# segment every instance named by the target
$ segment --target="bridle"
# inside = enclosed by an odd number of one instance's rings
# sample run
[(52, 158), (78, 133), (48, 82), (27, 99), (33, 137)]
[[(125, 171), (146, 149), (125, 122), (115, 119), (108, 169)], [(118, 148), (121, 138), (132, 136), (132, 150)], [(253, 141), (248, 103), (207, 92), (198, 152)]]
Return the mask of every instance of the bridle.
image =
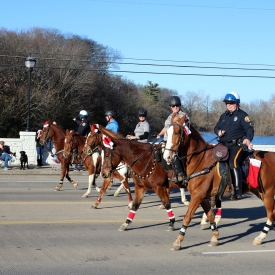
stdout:
[(100, 141), (99, 137), (99, 133), (96, 133), (92, 136), (94, 137), (95, 135), (95, 137), (92, 142), (92, 143), (89, 144), (88, 141), (88, 137), (89, 139), (90, 133), (87, 137), (85, 142), (85, 146), (89, 146), (90, 148), (90, 149), (86, 151), (88, 152), (85, 152), (87, 156), (92, 155), (98, 148), (99, 147), (95, 146), (97, 140)]
[[(154, 155), (155, 150), (158, 150), (153, 146), (151, 146), (146, 150), (139, 156), (129, 165), (132, 170), (133, 175), (134, 175), (139, 179), (143, 179), (147, 178), (151, 175), (152, 175), (156, 165), (156, 159), (154, 158), (152, 166), (150, 171), (146, 174), (144, 174), (145, 172), (148, 168)], [(151, 150), (152, 148), (152, 153), (151, 155), (148, 159), (144, 169), (143, 170), (140, 174), (137, 174), (137, 173), (133, 171), (133, 167), (137, 161), (141, 159), (145, 154)], [(118, 170), (117, 168), (113, 169), (113, 165), (112, 160), (115, 154), (116, 155), (120, 157), (120, 161), (122, 160), (122, 156), (113, 149), (106, 148), (105, 151), (111, 152), (110, 153), (110, 158), (108, 155), (108, 157), (110, 160), (110, 164), (108, 165), (102, 165), (102, 168), (109, 168), (110, 170), (109, 174), (116, 170)], [(104, 154), (104, 158), (108, 158), (105, 156)]]

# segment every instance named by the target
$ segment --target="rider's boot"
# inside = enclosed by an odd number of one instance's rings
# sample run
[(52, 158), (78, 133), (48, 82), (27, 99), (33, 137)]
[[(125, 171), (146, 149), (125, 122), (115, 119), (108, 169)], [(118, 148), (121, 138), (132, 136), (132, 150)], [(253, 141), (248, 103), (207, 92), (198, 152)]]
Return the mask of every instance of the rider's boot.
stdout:
[(240, 199), (242, 199), (242, 175), (241, 168), (233, 168), (232, 171), (233, 172), (232, 175), (233, 184), (235, 189), (235, 198), (239, 200)]
[(172, 161), (172, 163), (171, 161), (172, 167), (175, 173), (175, 178), (172, 180), (181, 187), (183, 186), (184, 179), (186, 178), (185, 175), (182, 162), (179, 158), (178, 156), (175, 156)]

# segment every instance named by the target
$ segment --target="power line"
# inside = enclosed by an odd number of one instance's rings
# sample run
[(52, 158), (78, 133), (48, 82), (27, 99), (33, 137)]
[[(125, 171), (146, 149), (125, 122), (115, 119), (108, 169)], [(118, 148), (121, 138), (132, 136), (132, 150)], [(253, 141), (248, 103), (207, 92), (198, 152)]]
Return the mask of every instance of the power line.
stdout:
[[(67, 70), (71, 70), (71, 71), (75, 70), (80, 71), (88, 71), (105, 73), (123, 73), (144, 74), (165, 75), (186, 76), (194, 76), (215, 77), (222, 77), (243, 78), (260, 78), (271, 79), (275, 79), (275, 76), (268, 76), (248, 75), (238, 75), (218, 74), (208, 74), (188, 73), (181, 73), (161, 72), (140, 71), (139, 71), (109, 70), (103, 70), (105, 71), (98, 69), (76, 68), (56, 67), (47, 67), (37, 66), (34, 68), (42, 69)], [(8, 66), (12, 67), (16, 66), (16, 65), (4, 64), (0, 64), (0, 68), (2, 66)], [(17, 68), (18, 67), (22, 67), (26, 67), (22, 65), (17, 65)]]
[(163, 3), (159, 3), (145, 2), (127, 1), (120, 1), (114, 0), (116, 1), (100, 0), (90, 0), (88, 1), (95, 2), (105, 2), (114, 3), (131, 4), (146, 5), (165, 6), (183, 7), (202, 8), (223, 9), (228, 9), (247, 10), (253, 10), (270, 11), (274, 11), (275, 9), (271, 8), (261, 8), (243, 7), (222, 6), (218, 6), (200, 5), (191, 5), (181, 4)]
[[(254, 63), (243, 63), (225, 62), (205, 61), (184, 60), (160, 59), (152, 59), (144, 58), (124, 57), (120, 57), (116, 59), (123, 60), (131, 60), (146, 61), (163, 62), (184, 63), (205, 64), (227, 65), (231, 65), (250, 66), (258, 66), (275, 67), (275, 65), (274, 64)], [(71, 55), (61, 54), (41, 53), (32, 53), (35, 54), (42, 55), (44, 54), (60, 56), (85, 57), (87, 58), (87, 56), (85, 55)], [(0, 57), (10, 57), (26, 59), (26, 55), (24, 56), (0, 55)], [(55, 60), (60, 61), (65, 60), (63, 59), (52, 58), (46, 57), (40, 58), (42, 60)], [(92, 60), (81, 60), (69, 59), (64, 59), (69, 61), (89, 62)], [(98, 55), (93, 55), (89, 58), (103, 57), (107, 58), (106, 57), (106, 55), (100, 55), (96, 54)], [(0, 50), (1, 51), (7, 51), (5, 50)]]
[[(111, 61), (96, 61), (94, 62), (98, 64), (127, 65), (145, 66), (158, 67), (163, 67), (180, 68), (201, 69), (212, 69), (227, 70), (231, 70), (252, 71), (275, 71), (275, 69), (263, 68), (250, 68), (232, 67), (228, 67), (208, 66), (204, 66), (184, 65), (162, 64), (146, 63), (123, 62)], [(90, 63), (93, 61), (89, 60), (84, 60), (64, 59), (45, 58), (41, 58), (41, 60), (59, 61), (74, 62), (81, 62)], [(7, 57), (18, 58), (18, 56), (5, 56)], [(0, 55), (1, 58), (5, 55)], [(9, 65), (7, 64), (2, 64), (5, 65)]]

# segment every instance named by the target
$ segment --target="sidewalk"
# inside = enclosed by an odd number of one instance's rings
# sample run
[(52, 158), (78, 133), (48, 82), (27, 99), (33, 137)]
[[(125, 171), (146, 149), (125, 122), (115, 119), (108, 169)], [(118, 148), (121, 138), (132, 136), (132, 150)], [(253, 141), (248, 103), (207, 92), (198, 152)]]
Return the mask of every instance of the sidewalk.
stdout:
[[(39, 167), (35, 165), (29, 165), (29, 169), (26, 168), (25, 170), (20, 170), (20, 165), (11, 165), (8, 167), (12, 169), (8, 170), (4, 170), (3, 167), (0, 167), (0, 178), (2, 174), (3, 175), (50, 175), (60, 175), (60, 166), (57, 166), (53, 168), (52, 167), (51, 165), (45, 165), (41, 167)], [(81, 175), (88, 175), (88, 172), (86, 171), (73, 171), (73, 167), (71, 171), (70, 169), (70, 174)]]

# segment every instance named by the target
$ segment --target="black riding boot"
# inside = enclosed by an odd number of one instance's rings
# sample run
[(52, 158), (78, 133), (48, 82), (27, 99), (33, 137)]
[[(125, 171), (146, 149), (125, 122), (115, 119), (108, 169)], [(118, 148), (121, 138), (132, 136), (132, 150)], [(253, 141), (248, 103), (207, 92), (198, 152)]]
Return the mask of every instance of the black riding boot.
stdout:
[(242, 175), (241, 168), (233, 168), (232, 171), (233, 172), (232, 175), (233, 184), (235, 189), (235, 198), (238, 199), (242, 199)]

